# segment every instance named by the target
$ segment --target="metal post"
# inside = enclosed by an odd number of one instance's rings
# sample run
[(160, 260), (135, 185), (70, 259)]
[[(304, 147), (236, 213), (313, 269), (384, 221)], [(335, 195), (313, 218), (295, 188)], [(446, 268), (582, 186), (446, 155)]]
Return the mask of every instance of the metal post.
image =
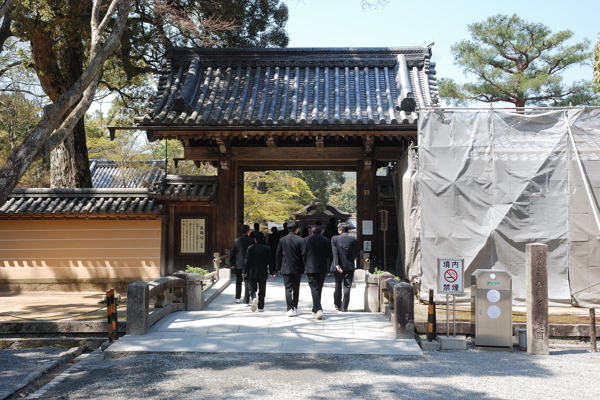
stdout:
[(112, 329), (113, 331), (112, 318), (112, 310), (111, 303), (110, 290), (107, 290), (106, 293), (107, 315), (107, 321), (108, 335), (109, 343), (113, 343), (113, 334)]
[(429, 289), (429, 299), (428, 322), (428, 329), (427, 336), (428, 342), (432, 342), (435, 339), (434, 330), (435, 319), (434, 314), (434, 293), (433, 289)]
[(595, 313), (595, 308), (590, 308), (589, 310), (590, 322), (590, 338), (591, 352), (595, 353), (597, 352), (596, 335)]
[(446, 294), (446, 335), (448, 338), (449, 334), (449, 296), (450, 295)]
[(453, 301), (453, 335), (455, 338), (456, 334), (456, 325), (455, 308), (455, 294), (452, 295)]
[(112, 324), (112, 328), (113, 340), (117, 340), (118, 338), (117, 320), (116, 311), (116, 306), (115, 293), (114, 289), (110, 288), (111, 308), (111, 312), (112, 316), (111, 320)]

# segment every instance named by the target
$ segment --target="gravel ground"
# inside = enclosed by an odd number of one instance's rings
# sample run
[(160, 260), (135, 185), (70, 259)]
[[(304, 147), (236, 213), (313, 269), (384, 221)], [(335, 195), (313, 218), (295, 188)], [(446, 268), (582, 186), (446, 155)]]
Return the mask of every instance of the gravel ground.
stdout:
[(65, 352), (68, 349), (55, 347), (33, 348), (22, 348), (16, 344), (9, 348), (0, 350), (0, 393), (9, 390), (19, 383), (23, 382), (28, 375), (36, 370), (46, 363), (51, 362), (58, 358), (60, 354)]
[(208, 398), (212, 399), (261, 398), (286, 399), (340, 399), (357, 398), (380, 399), (412, 398), (449, 399), (467, 398), (472, 399), (557, 399), (600, 398), (600, 356), (591, 353), (583, 347), (572, 346), (565, 348), (552, 350), (550, 356), (532, 356), (518, 350), (513, 353), (480, 351), (430, 352), (421, 357), (394, 357), (342, 355), (243, 354), (239, 353), (199, 354), (148, 354), (114, 360), (103, 360), (99, 358), (82, 368), (73, 368), (62, 375), (59, 383), (45, 389), (43, 399), (187, 399)]

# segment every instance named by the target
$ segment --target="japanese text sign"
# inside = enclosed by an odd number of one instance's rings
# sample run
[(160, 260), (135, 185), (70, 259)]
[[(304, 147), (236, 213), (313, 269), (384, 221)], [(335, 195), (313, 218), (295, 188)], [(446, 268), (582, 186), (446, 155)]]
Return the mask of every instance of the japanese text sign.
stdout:
[(460, 258), (438, 258), (438, 280), (439, 284), (438, 293), (443, 294), (463, 294), (463, 273), (464, 259)]

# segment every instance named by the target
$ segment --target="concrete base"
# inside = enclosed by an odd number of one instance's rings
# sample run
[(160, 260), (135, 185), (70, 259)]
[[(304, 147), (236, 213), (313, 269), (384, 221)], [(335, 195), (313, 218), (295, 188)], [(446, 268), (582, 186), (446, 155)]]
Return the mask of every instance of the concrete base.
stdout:
[(466, 350), (466, 336), (452, 336), (438, 335), (437, 340), (439, 341), (441, 350)]
[(231, 269), (227, 268), (220, 268), (218, 274), (219, 275), (218, 277), (219, 279), (223, 279), (229, 281), (231, 280)]
[(504, 347), (484, 346), (478, 346), (474, 345), (474, 347), (476, 350), (485, 351), (493, 351), (508, 352), (512, 352), (514, 351), (513, 347)]
[(440, 348), (440, 343), (437, 341), (428, 342), (427, 340), (422, 340), (421, 339), (420, 346), (423, 351), (438, 351)]

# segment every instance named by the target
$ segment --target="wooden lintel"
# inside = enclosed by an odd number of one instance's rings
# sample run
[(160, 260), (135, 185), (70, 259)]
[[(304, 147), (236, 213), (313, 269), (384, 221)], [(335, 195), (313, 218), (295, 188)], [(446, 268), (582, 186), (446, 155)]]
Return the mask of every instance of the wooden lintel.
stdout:
[[(289, 147), (283, 148), (279, 147), (275, 148), (267, 147), (236, 147), (230, 148), (230, 157), (237, 160), (244, 161), (268, 162), (272, 161), (275, 165), (289, 160), (293, 162), (303, 160), (316, 165), (326, 160), (333, 164), (337, 163), (350, 164), (364, 159), (363, 147), (342, 147), (328, 146), (323, 148), (307, 147)], [(196, 147), (184, 147), (184, 159), (195, 160), (205, 162), (220, 161), (222, 157), (216, 148)], [(374, 145), (370, 157), (375, 161), (397, 161), (405, 152), (405, 148), (401, 146), (391, 146), (381, 147)]]
[(184, 156), (183, 158), (192, 160), (207, 161), (217, 161), (221, 158), (218, 152), (215, 148), (197, 147), (184, 147)]
[(190, 140), (188, 139), (182, 139), (181, 141), (184, 147), (189, 147), (190, 145)]

